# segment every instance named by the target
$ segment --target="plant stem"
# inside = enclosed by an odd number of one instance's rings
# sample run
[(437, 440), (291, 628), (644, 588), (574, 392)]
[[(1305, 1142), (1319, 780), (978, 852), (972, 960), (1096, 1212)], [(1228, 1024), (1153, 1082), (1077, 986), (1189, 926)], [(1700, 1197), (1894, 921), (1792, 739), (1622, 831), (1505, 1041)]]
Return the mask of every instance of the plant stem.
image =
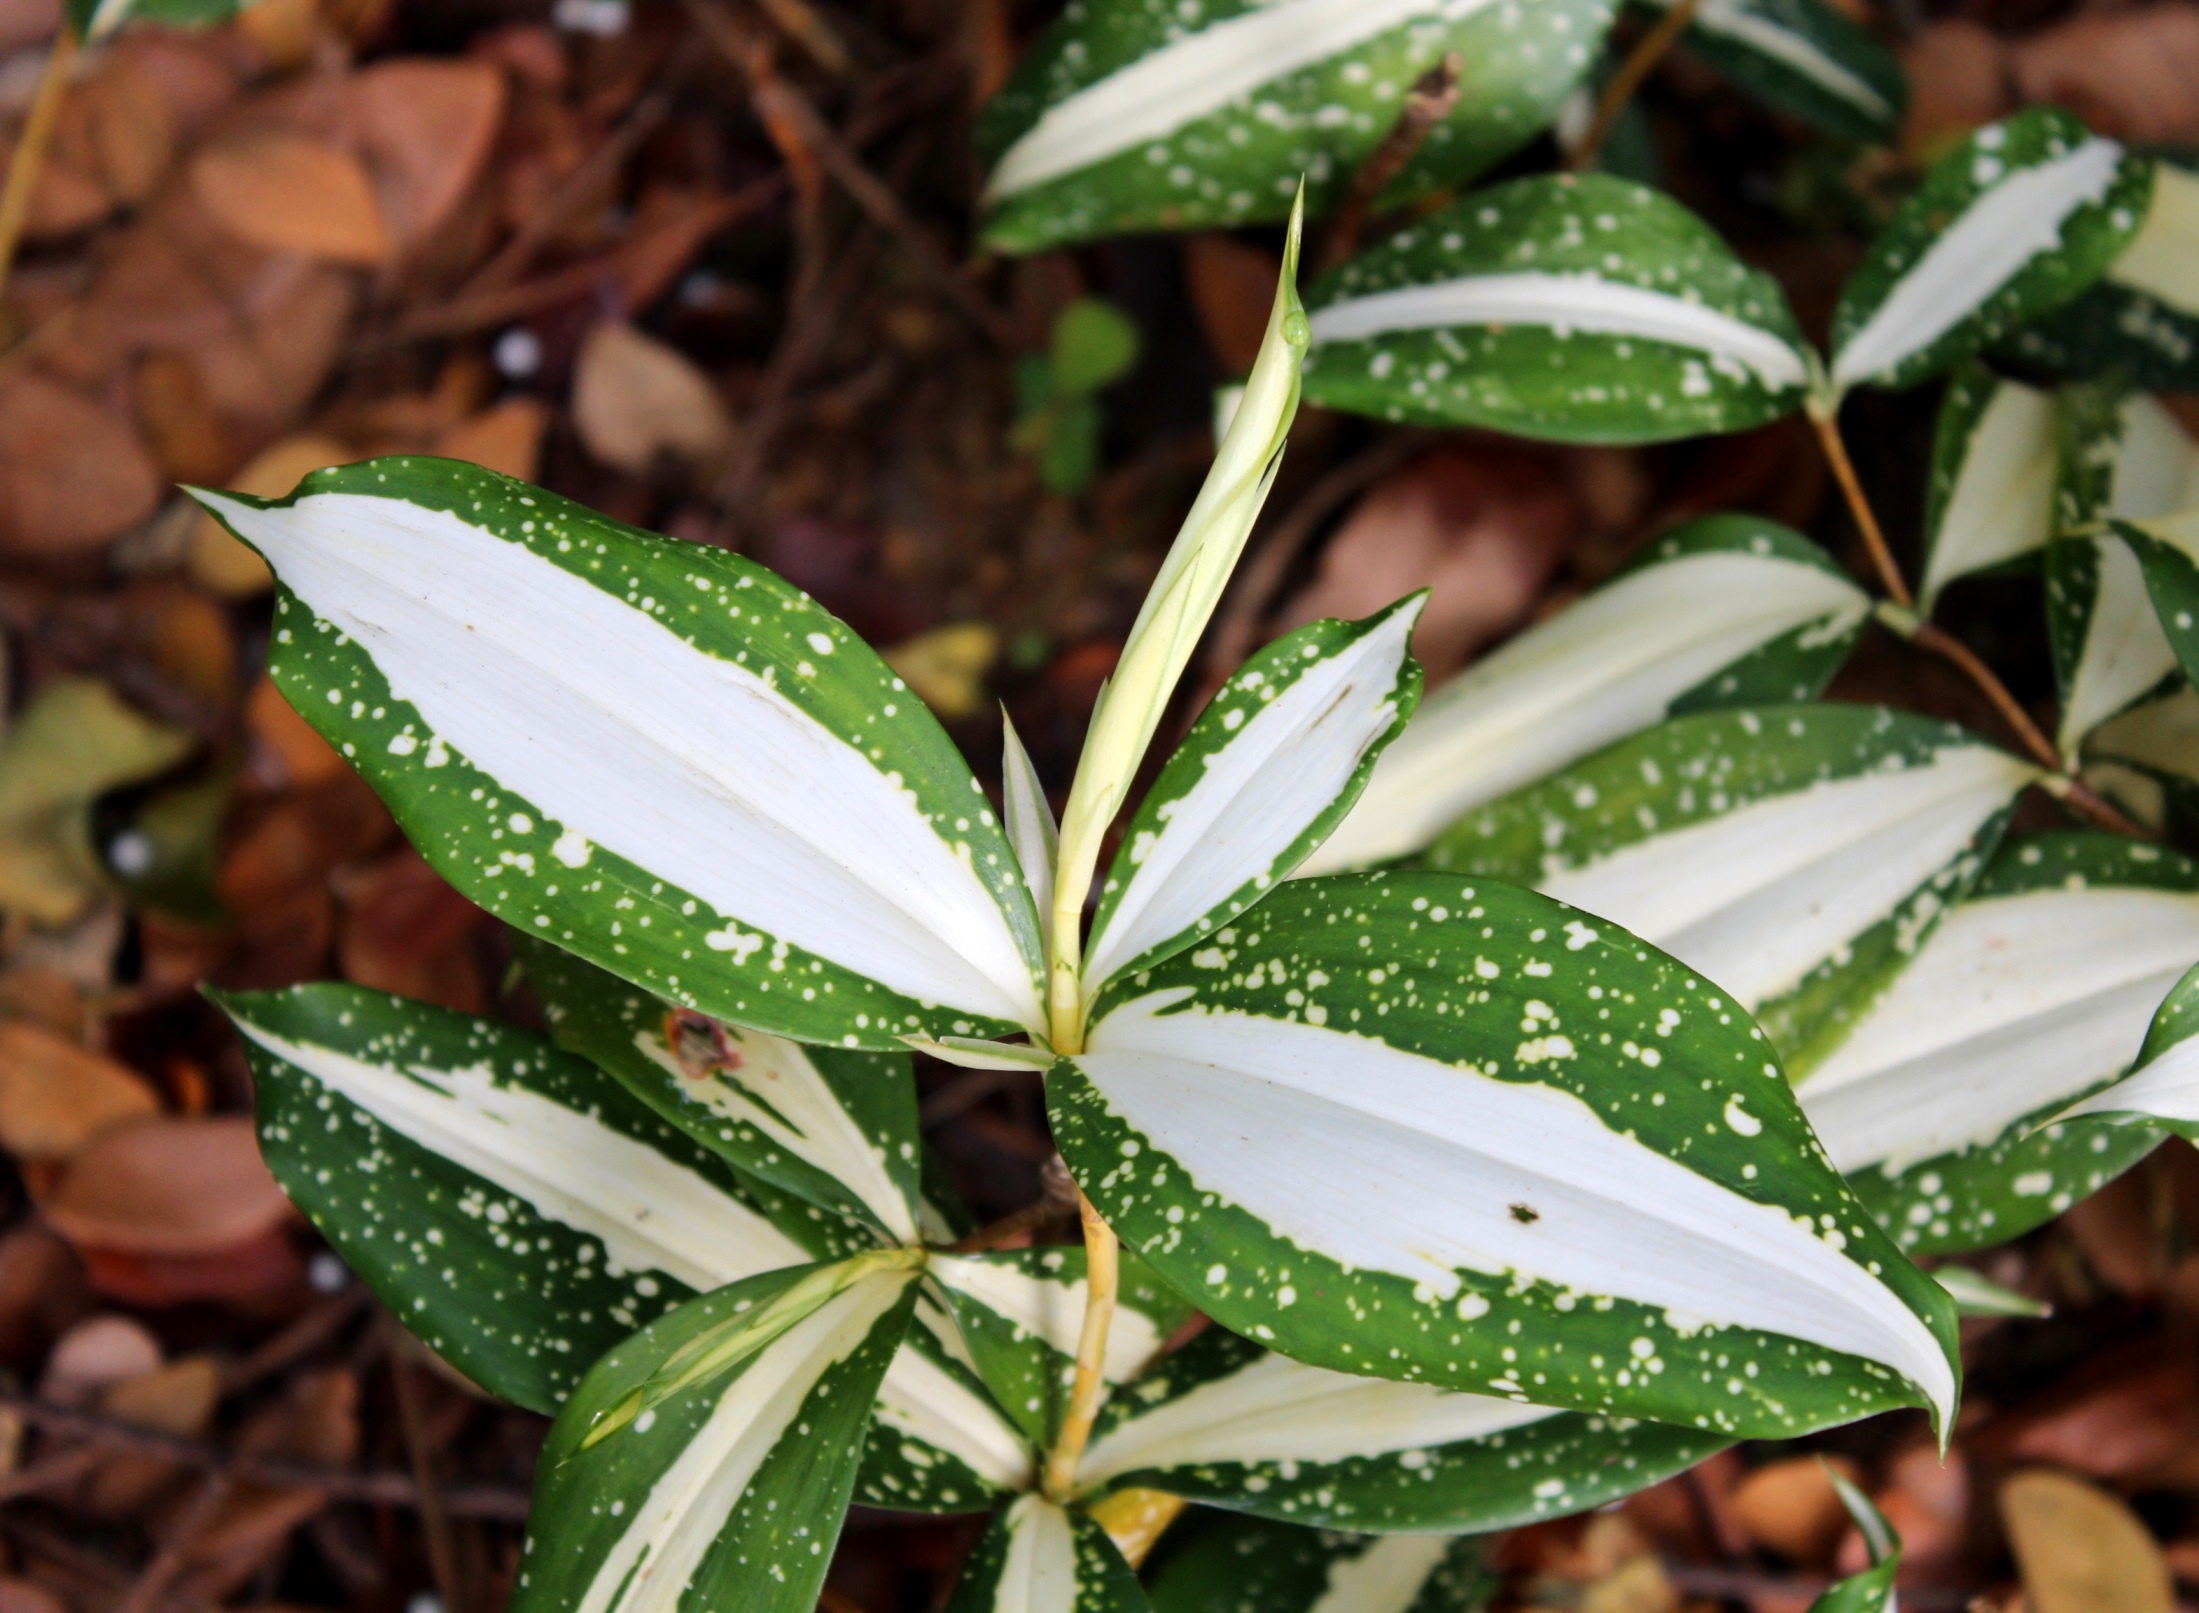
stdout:
[(1835, 406), (1811, 402), (1806, 411), (1830, 467), (1864, 539), (1874, 567), (1889, 598), (1903, 610), (1912, 607), (1915, 600), (1892, 555), (1880, 525), (1860, 483), (1838, 427)]
[(1402, 113), (1386, 137), (1355, 174), (1349, 194), (1322, 238), (1316, 269), (1334, 268), (1357, 254), (1373, 203), (1421, 149), (1433, 127), (1451, 114), (1460, 96), (1461, 58), (1453, 51), (1419, 78), (1407, 95)]
[(1585, 171), (1594, 161), (1624, 109), (1646, 79), (1689, 26), (1703, 0), (1674, 0), (1659, 21), (1645, 33), (1600, 94), (1589, 130), (1567, 158), (1566, 167), (1573, 172)]
[(1109, 1225), (1080, 1190), (1078, 1201), (1087, 1252), (1088, 1297), (1079, 1342), (1072, 1393), (1059, 1435), (1048, 1456), (1042, 1486), (1048, 1497), (1063, 1503), (1074, 1491), (1075, 1475), (1091, 1433), (1106, 1386), (1102, 1369), (1119, 1287), (1119, 1241)]
[[(4, 293), (75, 60), (81, 47), (73, 29), (64, 23), (50, 52), (0, 194), (0, 295)], [(0, 329), (0, 341), (7, 333)]]

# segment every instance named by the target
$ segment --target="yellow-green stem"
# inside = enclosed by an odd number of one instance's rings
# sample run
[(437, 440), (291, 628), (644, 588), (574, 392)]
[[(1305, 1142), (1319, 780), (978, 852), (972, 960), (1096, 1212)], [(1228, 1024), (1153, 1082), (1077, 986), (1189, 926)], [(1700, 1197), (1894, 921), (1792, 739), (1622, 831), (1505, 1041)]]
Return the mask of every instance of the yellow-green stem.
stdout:
[(53, 46), (36, 91), (32, 105), (8, 167), (4, 188), (0, 188), (0, 297), (4, 295), (38, 181), (80, 44), (73, 30), (64, 24)]
[(1070, 1401), (1058, 1436), (1047, 1458), (1041, 1486), (1049, 1497), (1064, 1504), (1074, 1491), (1075, 1476), (1105, 1392), (1104, 1359), (1119, 1287), (1119, 1242), (1113, 1230), (1081, 1191), (1079, 1201), (1087, 1254), (1087, 1298)]

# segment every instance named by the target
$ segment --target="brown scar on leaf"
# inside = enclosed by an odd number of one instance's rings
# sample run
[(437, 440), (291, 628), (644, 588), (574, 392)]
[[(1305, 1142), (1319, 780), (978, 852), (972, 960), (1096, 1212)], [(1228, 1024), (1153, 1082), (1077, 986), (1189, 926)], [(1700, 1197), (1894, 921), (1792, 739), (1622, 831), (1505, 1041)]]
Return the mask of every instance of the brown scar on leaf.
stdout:
[(742, 1054), (732, 1043), (720, 1023), (691, 1009), (675, 1008), (666, 1014), (662, 1035), (683, 1075), (698, 1082), (716, 1073), (738, 1070), (745, 1063)]

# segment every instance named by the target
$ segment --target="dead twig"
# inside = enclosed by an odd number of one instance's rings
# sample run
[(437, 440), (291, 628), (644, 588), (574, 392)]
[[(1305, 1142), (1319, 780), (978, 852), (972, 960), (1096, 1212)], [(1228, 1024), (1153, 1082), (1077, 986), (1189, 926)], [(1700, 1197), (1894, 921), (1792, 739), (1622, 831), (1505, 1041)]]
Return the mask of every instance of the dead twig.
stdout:
[(232, 1493), (234, 1482), (228, 1472), (216, 1471), (206, 1475), (181, 1515), (174, 1521), (151, 1560), (146, 1564), (120, 1603), (117, 1613), (155, 1613), (170, 1585), (188, 1563), (191, 1551)]
[(1691, 23), (1703, 0), (1673, 0), (1663, 16), (1645, 33), (1600, 93), (1589, 130), (1567, 156), (1566, 167), (1573, 172), (1585, 172), (1594, 162), (1620, 115), (1644, 82)]
[(1372, 207), (1379, 196), (1422, 148), (1431, 130), (1452, 112), (1460, 96), (1461, 57), (1454, 51), (1418, 79), (1408, 93), (1398, 119), (1379, 146), (1357, 170), (1347, 198), (1326, 231), (1315, 265), (1316, 270), (1332, 269), (1358, 253)]
[[(0, 293), (4, 293), (62, 105), (80, 45), (75, 30), (64, 21), (43, 69), (28, 116), (15, 146), (0, 195)], [(13, 339), (0, 320), (0, 346)]]
[(389, 1334), (388, 1369), (403, 1440), (417, 1492), (417, 1509), (431, 1567), (446, 1613), (467, 1613), (470, 1605), (461, 1576), (457, 1549), (434, 1469), (419, 1388), (405, 1339), (399, 1336), (397, 1323), (385, 1315), (384, 1325)]

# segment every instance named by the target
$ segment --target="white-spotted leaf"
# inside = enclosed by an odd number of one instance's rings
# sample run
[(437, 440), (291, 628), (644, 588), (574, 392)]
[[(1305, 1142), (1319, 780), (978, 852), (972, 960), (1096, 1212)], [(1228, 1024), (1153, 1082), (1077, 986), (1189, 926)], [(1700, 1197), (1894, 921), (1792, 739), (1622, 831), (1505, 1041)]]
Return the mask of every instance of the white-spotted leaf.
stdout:
[(1144, 1613), (1148, 1605), (1138, 1580), (1102, 1527), (1080, 1512), (1069, 1512), (1041, 1495), (1029, 1494), (1001, 1509), (967, 1561), (947, 1613)]
[(1934, 444), (1925, 524), (1926, 558), (1919, 605), (1928, 616), (1945, 586), (1958, 577), (1996, 570), (2024, 560), (2045, 548), (2054, 526), (2054, 492), (2059, 447), (2053, 394), (1999, 376), (1978, 363), (1962, 365), (1950, 378), (1940, 410)]
[[(1702, 0), (1685, 35), (1686, 47), (1775, 109), (1797, 115), (1830, 132), (1860, 142), (1885, 144), (1893, 140), (1908, 98), (1908, 81), (1898, 58), (1849, 16), (1823, 0)], [(1646, 9), (1668, 10), (1673, 0), (1641, 0)]]
[(2161, 1128), (2190, 1140), (2199, 1140), (2199, 1042), (2192, 1039), (2199, 1030), (2199, 964), (2174, 986), (2155, 1013), (2134, 1069), (2128, 1075), (2063, 1112), (2061, 1121), (2093, 1116), (2133, 1128)]
[(1481, 1539), (1429, 1534), (1374, 1536), (1341, 1535), (1250, 1516), (1198, 1515), (1178, 1526), (1185, 1538), (1173, 1541), (1147, 1587), (1153, 1613), (1406, 1613), (1484, 1613), (1502, 1582), (1488, 1567)]

